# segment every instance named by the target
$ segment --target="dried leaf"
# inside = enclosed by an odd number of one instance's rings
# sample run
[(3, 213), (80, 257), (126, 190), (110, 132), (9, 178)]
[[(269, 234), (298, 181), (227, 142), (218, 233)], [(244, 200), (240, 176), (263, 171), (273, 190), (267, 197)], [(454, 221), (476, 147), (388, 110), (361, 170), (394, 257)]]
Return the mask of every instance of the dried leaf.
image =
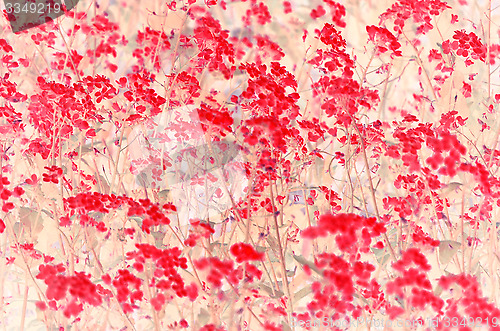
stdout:
[(303, 265), (305, 265), (309, 266), (310, 269), (314, 271), (318, 274), (322, 276), (323, 276), (323, 274), (322, 270), (317, 267), (313, 262), (307, 260), (302, 256), (293, 255), (293, 258), (298, 262)]
[(440, 242), (439, 247), (439, 258), (441, 263), (444, 264), (448, 264), (459, 249), (461, 245), (461, 243), (456, 241), (446, 240)]
[(284, 296), (284, 292), (275, 289), (273, 295), (273, 289), (270, 287), (266, 285), (262, 284), (260, 284), (259, 287), (261, 289), (268, 293), (271, 298), (279, 298)]
[(306, 296), (311, 293), (311, 288), (308, 286), (303, 288), (294, 294), (294, 302), (296, 302), (300, 300)]

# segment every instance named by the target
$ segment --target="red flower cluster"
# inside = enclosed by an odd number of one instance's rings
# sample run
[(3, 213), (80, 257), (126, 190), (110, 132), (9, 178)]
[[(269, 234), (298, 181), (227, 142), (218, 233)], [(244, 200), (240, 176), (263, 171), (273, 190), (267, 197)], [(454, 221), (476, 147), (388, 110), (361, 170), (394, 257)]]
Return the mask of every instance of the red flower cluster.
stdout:
[(169, 39), (170, 39), (164, 32), (155, 30), (150, 28), (151, 27), (146, 27), (144, 31), (139, 31), (136, 40), (137, 44), (141, 47), (136, 48), (133, 53), (133, 56), (139, 59), (139, 64), (144, 65), (146, 59), (150, 60), (156, 70), (160, 70), (161, 66), (161, 54), (169, 49), (170, 49), (171, 45)]
[[(481, 288), (475, 276), (463, 274), (443, 276), (439, 279), (439, 285), (445, 290), (454, 291), (458, 291), (459, 295), (455, 296), (446, 301), (446, 311), (444, 315), (445, 318), (461, 321), (473, 321), (475, 322), (468, 326), (470, 330), (472, 325), (477, 327), (484, 325), (492, 329), (498, 329), (498, 325), (497, 321), (500, 320), (500, 310), (484, 296), (483, 298)], [(437, 329), (444, 330), (444, 326), (442, 325)], [(489, 321), (495, 321), (494, 325)]]
[(229, 37), (229, 31), (222, 29), (219, 21), (215, 19), (208, 13), (204, 16), (200, 16), (196, 21), (196, 26), (194, 30), (193, 37), (196, 41), (199, 52), (197, 56), (200, 64), (199, 73), (207, 65), (209, 72), (218, 72), (222, 73), (225, 79), (230, 79), (237, 68), (233, 65), (235, 58), (235, 53), (234, 46), (228, 41)]
[[(432, 285), (426, 274), (431, 268), (425, 256), (416, 248), (411, 248), (403, 252), (401, 259), (392, 264), (393, 269), (399, 272), (402, 275), (393, 279), (387, 283), (387, 294), (391, 295), (394, 294), (400, 299), (420, 311), (424, 311), (428, 305), (437, 313), (441, 315), (444, 305), (444, 301), (433, 293)], [(399, 310), (393, 311), (390, 306), (386, 309), (392, 311), (390, 319), (394, 319), (404, 311)]]
[(272, 17), (267, 6), (262, 2), (257, 3), (257, 0), (250, 0), (251, 6), (246, 12), (246, 15), (242, 19), (246, 27), (252, 25), (252, 17), (256, 17), (258, 25), (264, 25), (271, 22)]
[(446, 4), (448, 3), (438, 0), (426, 0), (422, 1), (400, 0), (394, 4), (380, 16), (382, 22), (386, 22), (391, 19), (394, 24), (394, 32), (402, 33), (404, 26), (411, 17), (415, 23), (420, 24), (417, 28), (417, 33), (421, 34), (425, 34), (433, 28), (432, 22), (432, 16), (436, 16), (442, 13), (446, 8), (452, 8)]
[[(66, 317), (77, 316), (83, 309), (82, 303), (87, 303), (93, 306), (99, 306), (103, 303), (103, 298), (110, 295), (109, 290), (105, 290), (102, 286), (93, 284), (90, 280), (91, 276), (84, 273), (77, 272), (72, 276), (64, 276), (66, 269), (62, 264), (55, 265), (47, 264), (41, 264), (39, 267), (39, 273), (36, 278), (44, 281), (47, 286), (46, 294), (50, 309), (58, 309), (56, 302), (67, 298), (67, 293), (71, 294), (68, 302), (64, 307), (63, 313)], [(40, 307), (45, 307), (42, 303)]]
[(54, 165), (55, 166), (47, 167), (43, 167), (49, 172), (43, 174), (43, 181), (46, 182), (51, 182), (56, 184), (59, 183), (59, 178), (63, 176), (63, 169), (59, 167)]
[(473, 63), (473, 61), (478, 59), (483, 62), (486, 62), (487, 49), (478, 36), (474, 32), (466, 33), (465, 30), (457, 30), (453, 36), (454, 41), (447, 40), (443, 42), (442, 46), (444, 54), (450, 54), (451, 50), (455, 51), (457, 55), (466, 58), (465, 63), (467, 66)]
[(176, 207), (170, 203), (164, 204), (161, 208), (158, 204), (154, 204), (148, 199), (141, 199), (137, 201), (129, 197), (103, 194), (96, 192), (89, 192), (85, 193), (81, 193), (75, 196), (64, 199), (65, 207), (67, 214), (63, 220), (65, 225), (70, 225), (69, 217), (76, 214), (80, 219), (81, 224), (99, 227), (103, 233), (106, 229), (103, 222), (97, 222), (92, 218), (88, 216), (88, 212), (95, 211), (107, 214), (112, 210), (117, 209), (123, 205), (128, 205), (128, 216), (143, 216), (142, 225), (142, 230), (147, 233), (150, 233), (150, 228), (153, 226), (170, 224), (170, 219), (165, 215), (176, 211)]
[(313, 239), (330, 235), (335, 235), (335, 241), (339, 249), (344, 252), (349, 253), (354, 258), (358, 252), (367, 253), (370, 248), (372, 239), (379, 236), (387, 231), (383, 223), (377, 222), (375, 218), (367, 218), (354, 214), (339, 214), (335, 215), (327, 214), (321, 216), (317, 226), (308, 227), (302, 231), (303, 238)]
[[(314, 297), (307, 307), (311, 314), (307, 313), (296, 317), (304, 319), (318, 318), (320, 319), (326, 317), (335, 321), (341, 320), (347, 316), (351, 317), (355, 319), (362, 315), (363, 310), (369, 308), (365, 303), (376, 303), (383, 294), (380, 293), (378, 284), (374, 279), (370, 279), (371, 273), (376, 270), (372, 264), (359, 261), (348, 262), (341, 257), (330, 253), (321, 253), (315, 262), (315, 266), (320, 270), (323, 276), (322, 281), (315, 281), (311, 287)], [(363, 299), (359, 300), (355, 298), (355, 294), (362, 293)]]
[(238, 272), (234, 268), (234, 262), (231, 260), (221, 260), (216, 257), (211, 257), (207, 258), (201, 258), (194, 261), (194, 265), (197, 269), (202, 270), (209, 269), (209, 273), (207, 277), (207, 282), (213, 285), (214, 287), (219, 288), (222, 286), (222, 280), (227, 279), (228, 282), (234, 286), (243, 278), (242, 269)]
[[(364, 15), (347, 17), (345, 6), (333, 0), (313, 0), (308, 8), (288, 0), (277, 4), (281, 16), (274, 16), (275, 3), (262, 0), (169, 1), (147, 12), (147, 22), (138, 22), (122, 8), (110, 15), (97, 5), (85, 12), (66, 11), (67, 17), (15, 35), (16, 45), (6, 33), (0, 41), (2, 76), (0, 80), (0, 198), (2, 205), (0, 229), (8, 248), (0, 253), (8, 272), (31, 274), (31, 268), (37, 268), (38, 308), (48, 329), (64, 324), (79, 329), (98, 324), (93, 316), (117, 302), (124, 323), (152, 323), (156, 329), (224, 330), (228, 328), (279, 330), (293, 328), (292, 323), (324, 319), (347, 323), (366, 317), (421, 321), (429, 316), (490, 321), (500, 317), (500, 310), (483, 293), (485, 286), (495, 286), (495, 251), (497, 228), (494, 220), (500, 206), (499, 152), (494, 130), (500, 95), (491, 92), (494, 81), (487, 80), (489, 65), (468, 67), (477, 60), (493, 65), (500, 50), (493, 34), (442, 29), (449, 16), (439, 17), (449, 6), (442, 0), (398, 0), (382, 14), (380, 24), (365, 26), (373, 52), (359, 56), (365, 45), (359, 38), (344, 39), (346, 22)], [(220, 167), (213, 152), (229, 157), (242, 156), (245, 182), (229, 177), (227, 168), (221, 171), (229, 186), (212, 190), (205, 185), (218, 182), (215, 175), (196, 172)], [(196, 217), (197, 198), (208, 198), (229, 209), (203, 221)], [(130, 17), (132, 26), (142, 25), (129, 49), (120, 24), (111, 17)], [(211, 151), (188, 147), (175, 154), (165, 143), (190, 143), (208, 137)], [(168, 168), (175, 167), (184, 183), (169, 191), (164, 185)], [(180, 211), (166, 199), (177, 189), (186, 190)], [(471, 105), (473, 96), (472, 123), (458, 113)], [(53, 257), (43, 253), (45, 247), (62, 247)], [(452, 13), (451, 24), (469, 22)], [(437, 254), (436, 267), (427, 259), (425, 253)], [(484, 269), (488, 282), (471, 275)], [(164, 314), (176, 305), (179, 316)], [(38, 237), (55, 231), (61, 234), (52, 238)], [(22, 305), (28, 318), (29, 299)], [(481, 92), (487, 83), (489, 100)], [(461, 274), (434, 275), (455, 270)], [(439, 31), (428, 33), (439, 23)]]
[(236, 262), (241, 263), (247, 261), (262, 260), (264, 256), (264, 252), (257, 252), (252, 245), (244, 243), (236, 243), (231, 246), (230, 250), (231, 254), (235, 256), (236, 258)]
[(190, 223), (193, 228), (189, 230), (189, 234), (188, 238), (184, 241), (184, 245), (192, 247), (196, 246), (197, 241), (201, 238), (209, 238), (211, 234), (213, 234), (215, 231), (209, 224), (201, 221), (202, 220), (197, 219), (193, 219), (189, 221), (191, 222)]
[(389, 50), (393, 51), (392, 52), (391, 56), (402, 56), (402, 52), (398, 49), (402, 46), (398, 41), (398, 40), (388, 29), (371, 25), (373, 26), (366, 26), (366, 30), (369, 36), (370, 41), (372, 41), (377, 47), (377, 54), (383, 54)]
[[(154, 246), (147, 244), (136, 244), (138, 251), (127, 252), (127, 260), (135, 260), (132, 266), (137, 272), (144, 272), (149, 265), (154, 267), (152, 273), (154, 277), (151, 282), (158, 290), (165, 291), (171, 290), (179, 297), (183, 297), (188, 296), (188, 291), (181, 276), (177, 271), (178, 268), (187, 269), (187, 260), (185, 257), (181, 257), (181, 253), (180, 249), (176, 247), (169, 249), (159, 249)], [(189, 290), (192, 290), (190, 286)]]

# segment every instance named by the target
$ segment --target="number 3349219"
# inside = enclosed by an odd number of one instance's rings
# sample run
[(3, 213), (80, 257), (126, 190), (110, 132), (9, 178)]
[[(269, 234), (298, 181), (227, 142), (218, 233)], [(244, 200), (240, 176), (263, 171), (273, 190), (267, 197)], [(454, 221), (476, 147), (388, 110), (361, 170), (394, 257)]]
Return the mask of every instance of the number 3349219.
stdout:
[(17, 3), (11, 4), (13, 3), (5, 3), (6, 10), (9, 15), (10, 13), (18, 14), (22, 13), (39, 14), (58, 13), (63, 10), (61, 4), (55, 3), (56, 4), (36, 3), (24, 3), (24, 5)]

